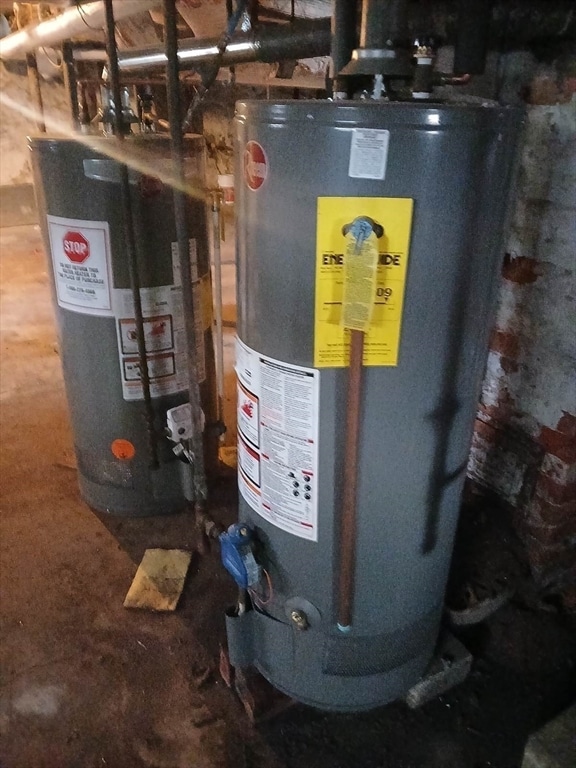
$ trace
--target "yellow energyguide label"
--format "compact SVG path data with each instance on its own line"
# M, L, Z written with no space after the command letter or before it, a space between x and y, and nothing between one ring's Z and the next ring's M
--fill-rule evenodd
M364 364L370 366L395 366L398 362L404 293L406 279L413 211L413 199L404 198L318 197L315 302L314 365L318 368L327 367L346 367L349 362L349 330L343 321L353 319L356 330L365 330L364 351ZM350 257L349 249L355 248L349 233L350 224L359 217L368 217L383 228L384 234L378 238L371 234L360 248L365 249L364 262L357 265L367 279L371 247L375 246L378 252L374 296L372 311L366 311L367 285L370 289L370 281L364 282L362 288L363 309L356 308L356 317L343 317L346 260ZM348 280L348 292L355 282ZM358 286L363 282L356 280Z

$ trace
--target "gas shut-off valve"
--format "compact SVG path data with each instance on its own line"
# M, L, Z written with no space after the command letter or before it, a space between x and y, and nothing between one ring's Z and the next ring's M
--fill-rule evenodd
M191 450L191 442L193 434L192 412L190 403L186 403L169 409L166 413L167 424L166 429L166 436L174 445L172 449L175 455L183 461L192 464L194 463L194 456ZM201 428L203 432L205 424L205 419L203 411Z
M243 589L247 589L257 586L262 577L262 568L256 561L253 551L255 541L254 532L247 524L238 523L230 526L227 531L220 535L221 555L222 562L226 570L230 573L237 584Z

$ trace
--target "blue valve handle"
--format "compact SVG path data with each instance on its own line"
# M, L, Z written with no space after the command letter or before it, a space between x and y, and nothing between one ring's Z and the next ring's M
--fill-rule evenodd
M356 242L357 250L361 249L363 243L373 231L371 220L366 217L357 217L352 223L349 232L354 238Z
M221 549L221 559L225 568L232 576L240 588L247 589L255 586L260 582L262 571L255 559L253 554L254 532L250 527L244 524L238 523L230 526L227 531L221 534L219 538Z
M356 242L356 252L360 251L364 242L372 232L379 238L384 234L384 228L373 219L367 216L358 216L350 223L343 226L342 232L344 236L351 234Z

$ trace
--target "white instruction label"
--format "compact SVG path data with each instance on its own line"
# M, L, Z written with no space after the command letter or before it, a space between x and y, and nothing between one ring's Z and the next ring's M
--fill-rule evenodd
M71 219L48 215L47 219L57 298L57 302L62 308L81 313L100 316L109 316L113 314L111 290L111 265L109 227L107 222Z
M348 176L354 178L383 180L385 176L387 163L389 140L389 131L377 129L353 129L351 135L351 144Z
M305 539L317 542L318 452L319 371L282 362L257 353L237 339L236 371L238 379L238 467L239 489L244 499L259 515L278 528Z
M151 397L157 397L186 391L188 387L185 331L182 304L181 286L169 285L144 288L140 291L142 308L147 364ZM131 289L114 289L114 304L123 395L125 401L143 400L143 392L140 376L137 333L132 293ZM205 377L205 367L204 348L202 343L202 355L197 359L200 381Z

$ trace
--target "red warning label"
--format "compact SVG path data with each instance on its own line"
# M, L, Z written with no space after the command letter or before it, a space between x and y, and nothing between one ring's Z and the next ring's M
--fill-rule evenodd
M257 448L260 446L259 427L259 398L238 382L238 429L251 444Z

